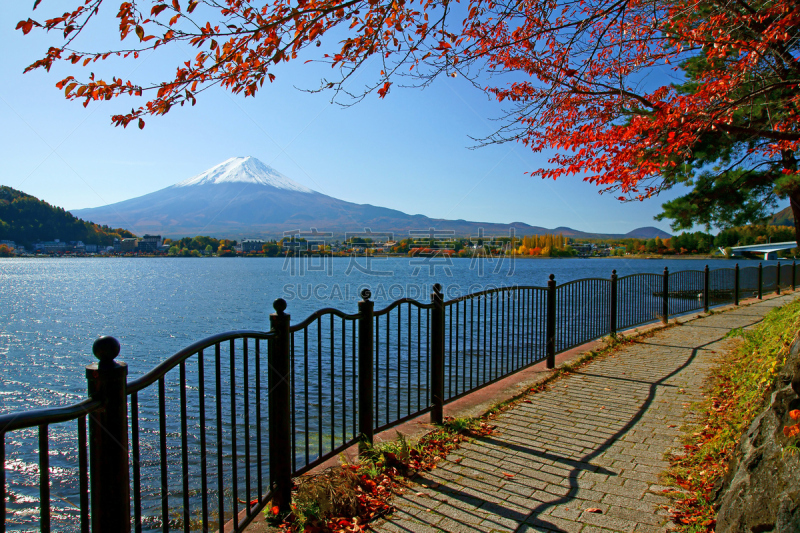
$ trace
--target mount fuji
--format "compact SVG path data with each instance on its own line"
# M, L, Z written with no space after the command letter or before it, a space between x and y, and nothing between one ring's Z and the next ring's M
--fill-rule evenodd
M393 232L398 239L409 236L409 230L452 230L459 236L477 235L481 227L486 235L497 236L508 235L512 227L518 235L557 233L575 237L588 237L596 235L565 228L547 229L518 222L505 224L436 219L418 215L410 215L397 210L340 200L313 190L287 177L253 157L235 157L204 172L168 187L139 197L100 207L72 210L74 216L100 224L126 228L138 234L154 233L169 237L208 235L231 238L248 237L282 237L285 231L316 229L321 232L331 232L338 236L348 232L363 232L367 227L374 232ZM662 237L669 235L660 231Z

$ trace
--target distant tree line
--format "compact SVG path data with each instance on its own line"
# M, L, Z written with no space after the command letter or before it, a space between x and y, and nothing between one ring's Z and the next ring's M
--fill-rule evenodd
M597 244L615 245L620 247L613 252L614 255L634 254L707 254L712 253L720 248L726 248L773 242L785 242L795 240L795 229L789 226L749 225L721 230L716 236L706 232L685 232L667 239L657 237L650 239L622 239L618 240L604 239L591 240ZM789 256L794 254L794 249L780 251L779 255Z
M560 234L553 235L542 235L526 236L521 239L521 244L515 250L518 255L523 255L547 257L570 257L578 254L569 244L570 239Z
M786 242L795 240L795 228L791 226L752 225L750 226L736 227L720 231L715 240L715 245L723 247L732 247L730 246L761 244L769 242Z
M208 236L196 236L194 237L185 237L175 240L168 238L164 239L163 243L169 246L168 255L173 256L188 257L192 256L197 257L215 254L222 257L236 255L233 247L238 244L236 240L224 239L218 239Z

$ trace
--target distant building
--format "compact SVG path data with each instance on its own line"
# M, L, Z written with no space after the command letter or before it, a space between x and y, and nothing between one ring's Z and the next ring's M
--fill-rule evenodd
M120 252L131 252L137 250L138 239L134 238L123 238L120 244Z
M577 244L577 243L570 246L580 255L591 255L593 251L593 244Z
M254 252L261 252L266 241L259 239L243 239L241 243L241 251L245 253Z
M98 251L98 245L92 244L86 244L85 247L85 252L88 253L97 253Z
M61 242L58 238L52 241L45 242L45 252L50 253L62 252L66 250L66 242Z
M34 245L34 251L40 251L46 253L55 253L64 252L66 249L66 242L61 242L58 238L53 241L48 241L36 243Z
M160 235L150 235L146 234L138 241L138 252L145 252L154 253L160 251L162 243L162 239Z

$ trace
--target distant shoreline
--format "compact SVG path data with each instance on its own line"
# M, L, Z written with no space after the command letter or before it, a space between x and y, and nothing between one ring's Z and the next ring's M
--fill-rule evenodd
M502 257L526 260L540 260L563 259L586 260L623 260L627 259L648 260L718 260L741 261L763 261L759 258L738 257L729 259L723 256L701 255L668 255L643 254L641 255L607 256L573 257L551 257L519 255ZM219 258L226 259L239 258L286 259L286 256L242 255L222 257L215 255L196 257L187 257L163 255L139 255L69 254L58 255L54 254L40 254L38 255L13 255L9 257L0 257L0 259L14 258L23 259L62 259L69 258L92 259L141 258L153 259L157 258L190 259ZM372 254L371 257L412 258L406 254ZM471 257L461 257L453 256L452 259L474 259ZM794 258L778 258L777 260L790 260L794 262ZM348 255L335 255L332 257L351 257ZM319 255L310 255L310 257L319 257Z

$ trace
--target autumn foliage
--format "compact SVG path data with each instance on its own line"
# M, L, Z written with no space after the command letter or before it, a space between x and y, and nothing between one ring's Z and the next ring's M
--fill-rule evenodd
M444 0L190 0L119 2L111 0L71 0L73 7L55 18L21 20L17 27L26 34L36 28L63 33L64 41L27 69L50 69L57 61L86 66L114 55L129 57L175 45L195 48L194 59L175 65L174 76L150 86L116 76L107 79L66 77L56 84L70 100L108 100L121 95L146 95L146 104L111 118L116 125L143 124L144 115L163 115L177 105L194 104L199 93L213 85L253 97L267 81L275 80L275 65L295 59L325 61L334 69L318 89L335 91L335 97L358 100L373 91L383 99L394 83L425 85L442 75L464 77L502 102L507 121L484 143L519 141L534 151L553 151L547 166L531 172L546 179L577 175L624 199L644 199L679 183L695 187L693 193L665 206L665 215L683 228L695 223L743 224L760 218L778 197L791 198L800 220L800 186L795 155L800 139L798 108L800 6L787 0L716 1L712 0L471 0L463 2ZM100 8L117 8L118 32L124 46L98 51L81 50L79 36L91 26ZM358 69L367 69L367 86L349 92L345 84Z
M800 435L800 410L793 410L789 412L789 413L791 419L799 422L789 425L784 427L783 432L787 438L791 438Z
M568 239L560 234L555 235L548 234L546 235L540 235L526 236L521 239L520 245L514 252L519 255L542 256L547 257L553 255L565 255L570 256L571 254L568 249Z
M396 440L382 443L364 450L356 464L345 464L327 469L319 473L304 475L297 479L293 491L291 510L283 515L277 506L270 509L267 514L269 521L284 531L310 533L359 532L368 530L370 521L394 511L393 497L410 489L408 480L418 473L436 469L438 462L472 438L491 435L496 427L479 419L455 419L447 417L442 426L423 436L415 445L410 444L399 432ZM508 477L515 476L503 473Z

